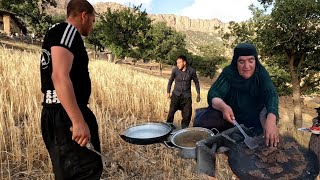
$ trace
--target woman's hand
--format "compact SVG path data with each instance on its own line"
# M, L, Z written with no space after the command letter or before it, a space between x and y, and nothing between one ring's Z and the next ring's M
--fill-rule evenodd
M212 99L212 106L213 108L218 110L222 112L223 113L223 117L224 119L232 124L233 124L233 120L235 119L234 114L232 108L228 105L220 98L216 98L218 97Z
M233 120L235 119L234 114L232 109L229 105L225 105L222 111L223 115L223 118L232 124L233 124Z
M276 123L276 116L274 114L270 113L269 113L266 120L263 129L264 127L264 135L265 141L267 146L272 146L276 147L279 143L279 138L278 129Z

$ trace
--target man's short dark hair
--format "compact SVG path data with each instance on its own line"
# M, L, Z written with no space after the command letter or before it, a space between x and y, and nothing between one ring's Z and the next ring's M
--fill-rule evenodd
M86 0L72 0L68 3L67 8L67 17L72 16L76 16L81 13L83 12L87 12L89 14L95 14L95 11L92 5Z
M183 55L181 55L177 57L177 60L180 59L186 62L187 62L187 57Z

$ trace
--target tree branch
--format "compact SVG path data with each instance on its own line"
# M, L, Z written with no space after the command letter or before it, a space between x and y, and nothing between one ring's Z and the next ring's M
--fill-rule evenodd
M307 90L316 86L316 84L319 84L320 83L320 79L315 79L313 74L312 76L310 76L306 79L304 84L301 88L301 92L303 92Z
M291 36L288 40L286 40L278 43L281 44L282 44L290 42L294 35L292 33Z

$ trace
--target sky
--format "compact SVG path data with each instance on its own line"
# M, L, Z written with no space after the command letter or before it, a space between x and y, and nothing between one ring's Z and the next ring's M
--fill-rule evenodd
M128 6L130 4L138 5L142 4L142 8L146 9L147 13L152 14L173 14L178 15L187 16L193 19L211 19L216 18L224 22L234 21L238 22L246 20L251 17L251 13L248 8L249 4L253 4L258 5L257 0L87 0L92 3L103 2L114 2Z

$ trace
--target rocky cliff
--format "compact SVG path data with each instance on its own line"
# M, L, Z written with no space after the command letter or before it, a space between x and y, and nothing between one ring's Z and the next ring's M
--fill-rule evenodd
M47 12L50 14L61 15L65 15L66 13L66 11L67 5L70 0L56 0L57 4L57 7L56 8L50 7L47 8Z
M166 22L167 25L174 28L178 31L194 31L210 33L217 33L218 31L218 27L222 28L226 30L227 28L227 24L221 22L220 20L216 19L207 20L201 19L191 19L185 16L180 16L168 14L149 14L149 16L153 21L154 22L159 22L161 21ZM107 11L108 8L111 8L111 10L118 10L123 8L126 7L122 5L117 3L107 2L105 3L98 3L94 4L95 10L99 13L101 14ZM57 8L49 8L48 12L52 13L57 14L65 14L66 10L67 2L68 4L69 0L57 0L57 4L58 4Z
M180 16L169 14L149 14L149 17L155 22L165 22L168 26L172 27L178 31L179 31L186 35L186 39L187 49L191 52L195 54L199 53L198 47L205 45L211 44L213 43L219 46L222 46L222 41L221 36L218 32L221 27L225 32L228 31L228 25L224 23L217 19L206 20L202 19L191 19L185 16ZM120 4L111 2L107 2L103 3L97 3L93 5L95 9L100 15L107 11L108 8L111 8L112 11L121 9L126 7ZM52 14L66 14L66 8L69 0L57 0L57 8L49 8L48 12Z
M219 28L223 28L223 29L227 28L227 24L222 23L220 20L216 19L207 20L201 19L191 19L185 16L168 15L164 14L154 15L156 14L149 14L150 18L156 22L162 21L166 22L167 25L174 28L178 31L195 31L211 33L217 33Z

